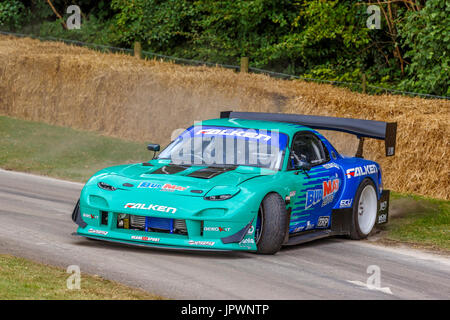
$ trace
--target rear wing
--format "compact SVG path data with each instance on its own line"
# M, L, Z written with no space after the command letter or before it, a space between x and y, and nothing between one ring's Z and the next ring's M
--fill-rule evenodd
M364 138L371 138L385 141L385 147L386 157L395 155L397 122L388 122L368 120L347 118L290 114L274 113L244 112L223 111L220 115L221 118L233 118L251 120L257 120L283 122L292 123L306 126L314 129L323 130L330 130L344 132L358 136L360 142L356 156L362 157Z

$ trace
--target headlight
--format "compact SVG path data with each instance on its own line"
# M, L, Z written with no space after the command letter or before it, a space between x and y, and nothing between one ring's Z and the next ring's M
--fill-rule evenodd
M231 198L237 194L241 190L237 187L231 186L215 186L209 191L207 193L204 197L205 200L215 201L226 200Z
M100 182L97 184L99 188L110 191L115 191L116 189L116 188L108 184L103 182Z
M204 199L207 200L217 201L218 200L226 200L234 196L230 194L222 194L224 195L209 196L205 196Z

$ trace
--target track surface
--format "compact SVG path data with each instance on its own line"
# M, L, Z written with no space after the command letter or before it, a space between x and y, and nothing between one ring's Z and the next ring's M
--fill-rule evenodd
M171 298L186 299L432 299L450 299L450 259L414 250L384 248L367 242L333 238L316 241L308 244L283 249L276 256L264 256L248 253L184 252L145 248L88 240L70 235L77 229L70 217L74 205L82 188L80 184L31 175L0 170L0 253L7 253L66 268L70 265L79 265L82 272L94 274ZM381 291L364 287L369 276L366 269L371 265L379 266L381 273Z

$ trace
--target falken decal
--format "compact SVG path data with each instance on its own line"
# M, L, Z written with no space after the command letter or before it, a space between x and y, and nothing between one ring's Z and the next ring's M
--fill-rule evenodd
M367 165L362 167L358 167L352 168L346 170L346 175L349 180L352 177L364 176L366 175L373 174L378 172L378 169L376 165L372 164L371 165Z
M150 204L149 205L141 203L127 203L123 208L132 209L151 210L161 212L172 213L176 213L177 209L172 207Z
M206 135L213 135L234 136L256 139L258 140L263 138L265 142L271 139L271 136L255 132L254 130L230 129L204 129L197 132L197 135L201 134Z

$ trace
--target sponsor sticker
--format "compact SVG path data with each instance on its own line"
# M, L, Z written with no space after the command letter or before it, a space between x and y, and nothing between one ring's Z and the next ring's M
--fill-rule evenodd
M147 182L141 182L138 186L138 188L144 188L159 189L162 191L183 191L190 187L187 187L170 184L169 183L163 184Z
M169 213L176 213L177 209L175 208L166 206L151 204L148 205L143 203L127 203L123 208L132 209L150 210L155 211Z
M306 227L302 226L300 227L296 227L293 231L293 233L300 232L301 231Z
M321 216L318 218L317 227L320 228L326 228L328 226L329 222L329 216Z
M108 231L105 231L93 229L92 228L87 231L90 233L103 235L107 235L108 233Z
M351 207L352 203L352 200L354 199L344 199L340 201L340 208L347 208Z
M353 177L363 176L376 173L378 172L378 169L376 165L372 164L371 165L367 165L362 167L358 167L352 168L346 170L346 175L348 179L352 178Z
M255 242L256 241L252 238L246 238L242 240L239 244L254 244Z
M202 230L207 231L222 232L226 232L230 231L230 227L204 227L204 229Z
M213 241L199 241L189 240L189 245L193 245L206 246L212 246L216 243Z
M305 229L306 230L313 229L314 228L314 224L311 224L310 221L307 221L307 225Z
M335 193L339 190L340 184L340 179L336 178L331 180L323 181L322 189L307 190L306 197L305 210L317 204L323 200L322 207L332 202L334 198Z
M337 163L331 162L333 163L327 163L322 165L324 168L329 169L334 168L338 168L338 169L340 168L339 165L335 164Z
M83 214L82 216L86 218L93 219L97 219L98 217L92 214L83 213Z
M160 238L151 237L143 236L131 236L131 239L136 240L144 241L159 242L160 240Z
M385 214L380 214L378 217L378 224L381 224L387 222L387 214L383 213Z
M265 141L269 141L272 137L269 135L264 134L256 132L253 130L231 129L204 129L199 131L198 130L197 135L201 134L202 135L212 135L233 136L255 139L257 140L261 139Z

